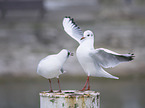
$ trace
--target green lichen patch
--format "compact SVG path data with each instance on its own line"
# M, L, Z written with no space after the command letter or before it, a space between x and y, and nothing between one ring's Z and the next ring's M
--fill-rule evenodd
M51 99L50 102L54 103L55 101L55 99Z
M78 106L77 102L74 107L75 108L79 107Z
M64 107L64 103L62 103L62 107Z
M93 98L92 103L96 102L95 101L95 98Z

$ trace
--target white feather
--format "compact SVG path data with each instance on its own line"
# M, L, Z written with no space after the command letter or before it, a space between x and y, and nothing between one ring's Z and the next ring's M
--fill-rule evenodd
M68 51L64 49L62 50L57 54L51 55L50 55L41 60L38 65L37 69L37 73L42 76L48 79L54 78L55 77L59 77L60 74L62 74L61 70L68 57Z
M65 32L79 43L83 42L81 41L83 40L79 40L83 37L83 33L82 30L72 21L74 20L68 17L67 17L63 19L63 25Z

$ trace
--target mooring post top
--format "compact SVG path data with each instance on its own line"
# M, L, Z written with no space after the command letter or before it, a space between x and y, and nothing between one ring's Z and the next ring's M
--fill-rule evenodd
M62 90L62 92L61 93L56 91L55 89L53 93L51 93L48 91L42 91L40 94L40 108L100 108L100 94L99 92L91 91L88 90L88 91L71 90Z
M86 91L72 90L62 90L62 92L57 92L55 89L54 92L44 91L40 92L40 96L47 97L61 98L59 97L64 98L62 97L66 98L81 97L85 98L86 96L86 98L90 97L94 97L98 96L96 97L100 96L100 93L95 91Z

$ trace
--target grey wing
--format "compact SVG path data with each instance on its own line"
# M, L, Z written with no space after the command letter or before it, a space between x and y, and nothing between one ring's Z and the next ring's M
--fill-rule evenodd
M91 52L90 54L96 62L100 65L105 68L114 67L120 63L123 62L125 62L133 60L134 55L132 54L119 54L107 49L102 48L98 48L100 49L97 49Z
M63 20L63 25L65 32L69 35L74 39L80 43L81 43L81 40L79 40L83 37L83 33L81 29L79 29L81 28L77 26L73 20L74 19L72 19L69 17L65 17Z

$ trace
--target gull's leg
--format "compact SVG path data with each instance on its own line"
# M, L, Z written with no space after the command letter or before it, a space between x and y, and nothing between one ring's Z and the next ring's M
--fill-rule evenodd
M87 90L90 90L89 78L89 75L87 78L88 82L88 86Z
M88 76L85 84L82 90L79 91L85 91L86 89L86 88L88 81Z
M48 78L50 86L50 91L48 92L53 92L51 84L51 80L49 79Z
M57 92L61 92L60 83L59 78L57 78L59 87L59 91Z

